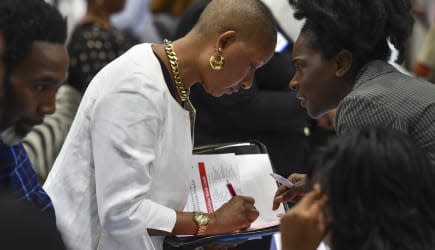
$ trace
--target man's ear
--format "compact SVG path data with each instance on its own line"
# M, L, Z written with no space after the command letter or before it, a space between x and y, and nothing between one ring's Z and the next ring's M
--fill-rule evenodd
M348 50L342 50L338 52L338 53L335 57L337 69L336 67L336 77L338 77L340 78L347 74L350 70L352 66L353 61L353 57L351 52Z
M237 40L237 32L232 30L229 31L227 31L219 35L216 42L216 49L221 48L221 49L225 49L227 46Z

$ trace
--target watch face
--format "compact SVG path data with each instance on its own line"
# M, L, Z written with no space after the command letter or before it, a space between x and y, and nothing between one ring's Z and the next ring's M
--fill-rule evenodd
M208 224L209 220L208 214L202 213L197 213L194 218L195 218L195 219L198 224L198 225L203 226Z

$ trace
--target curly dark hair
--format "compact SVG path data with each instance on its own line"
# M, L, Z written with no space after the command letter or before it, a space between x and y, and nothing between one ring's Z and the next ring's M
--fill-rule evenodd
M6 74L12 72L20 61L26 58L30 53L33 41L41 41L61 44L65 43L67 35L67 28L66 21L55 7L50 5L43 0L0 0L0 31L3 35L6 46L6 50L3 58L6 68Z
M317 178L329 199L328 211L332 219L332 250L339 250L355 249L360 250L426 250L435 249L435 170L424 153L417 147L409 137L392 130L380 129L364 129L353 131L344 136L335 138L329 142L327 146L319 150L313 162L316 166L314 178Z
M391 53L388 45L387 38L399 50L398 64L403 61L406 44L411 32L414 20L411 14L411 4L410 0L369 0L365 1L361 0L289 0L290 4L295 8L295 19L306 19L302 32L312 33L311 41L313 47L322 51L325 58L330 58L343 49L347 49L353 53L357 65L361 66L373 60L388 60Z

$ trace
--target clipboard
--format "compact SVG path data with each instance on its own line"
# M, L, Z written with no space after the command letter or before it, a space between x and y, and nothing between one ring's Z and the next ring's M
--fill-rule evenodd
M251 231L247 231L228 234L217 235L201 236L180 237L172 236L166 238L165 243L166 243L173 247L185 247L194 248L203 245L211 243L223 243L240 242L257 239L267 236L273 235L274 233L279 232L279 226L268 227L268 228Z
M211 243L220 243L222 244L234 242L239 242L256 239L259 239L265 236L269 236L279 231L279 224L267 227L253 230L236 232L228 234L224 234L200 236L170 236L165 239L165 244L177 248L181 247L191 249L203 245ZM252 154L267 154L267 147L259 141L253 140L252 141L228 143L224 143L218 144L201 146L197 147L193 150L193 154L233 154L237 155ZM284 210L288 210L286 204L284 204ZM271 164L273 173L274 171L273 166ZM277 186L279 185L275 182Z

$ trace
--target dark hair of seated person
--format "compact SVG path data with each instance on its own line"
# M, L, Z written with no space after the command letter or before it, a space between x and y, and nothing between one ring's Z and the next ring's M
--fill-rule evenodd
M1 239L0 248L7 250L27 250L31 249L50 250L62 250L66 249L64 245L60 234L52 220L52 219L28 202L22 200L18 200L14 197L12 198L9 194L1 193L0 196L0 231Z
M435 170L430 164L424 152L417 147L409 137L391 130L381 129L362 129L330 140L327 146L320 149L313 161L316 167L314 171L314 177L328 197L327 213L331 220L331 249L336 250L360 249L369 250L424 250L435 249Z

